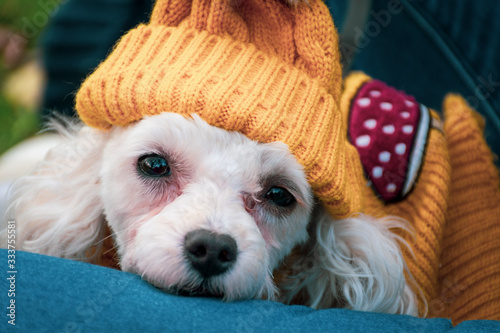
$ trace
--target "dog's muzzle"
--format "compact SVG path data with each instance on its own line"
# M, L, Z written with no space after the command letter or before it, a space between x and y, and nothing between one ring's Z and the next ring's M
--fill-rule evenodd
M220 234L204 229L200 229L189 232L185 237L184 246L185 254L191 266L205 278L219 275L229 270L235 262L237 257L237 245L235 240L230 236L226 234Z

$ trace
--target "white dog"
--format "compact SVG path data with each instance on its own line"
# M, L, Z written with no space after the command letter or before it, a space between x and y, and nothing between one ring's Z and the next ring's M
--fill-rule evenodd
M126 127L116 127L105 133L79 124L67 133L68 142L51 150L33 175L20 179L12 189L12 200L6 218L14 219L17 227L17 249L95 263L108 224L122 270L139 274L147 281L164 290L173 293L221 297L228 301L252 298L276 299L287 303L299 301L314 308L343 307L358 310L417 315L416 295L404 262L401 247L408 245L391 229L407 227L403 222L393 219L378 220L362 215L345 220L332 221L321 205L315 201L301 166L283 143L260 144L239 133L226 131L209 125L196 115L189 119L175 113L162 113ZM273 280L274 271L279 271L281 278Z

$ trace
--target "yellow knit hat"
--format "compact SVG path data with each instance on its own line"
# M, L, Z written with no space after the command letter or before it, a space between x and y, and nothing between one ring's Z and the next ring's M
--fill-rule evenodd
M362 211L362 194L363 171L356 150L347 140L345 119L339 109L341 89L341 72L337 35L328 9L321 1L311 0L292 8L281 1L247 0L243 1L217 0L157 0L149 24L141 25L127 33L119 42L111 54L82 85L76 97L76 107L81 119L90 126L105 130L113 125L124 126L147 116L167 112L175 112L187 116L196 113L211 125L233 131L238 131L259 142L281 141L287 145L304 168L314 192L332 216L340 218Z

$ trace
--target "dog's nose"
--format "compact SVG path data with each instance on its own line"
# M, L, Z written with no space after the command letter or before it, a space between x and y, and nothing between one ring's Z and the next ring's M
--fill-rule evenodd
M203 229L199 229L190 232L185 236L184 247L186 255L191 264L202 276L206 278L224 273L233 265L236 260L237 254L237 245L234 239L230 236L226 234L219 234Z

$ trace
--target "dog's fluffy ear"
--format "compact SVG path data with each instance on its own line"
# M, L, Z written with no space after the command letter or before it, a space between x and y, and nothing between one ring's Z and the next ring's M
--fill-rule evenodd
M343 220L332 220L321 206L314 214L310 232L310 240L293 257L293 262L287 261L288 276L282 287L288 302L294 302L298 299L313 308L322 308L341 307L364 311L418 315L418 306L416 297L405 277L405 273L409 276L400 246L407 246L406 242L391 230L399 228L409 232L406 222L393 218L377 219L364 215Z
M67 141L49 151L44 159L37 167L33 174L22 178L15 182L10 191L10 200L4 219L8 221L14 221L16 229L16 249L85 261L93 261L91 250L100 236L104 233L102 218L103 209L99 195L99 172L103 150L108 134L80 125L67 123L54 125L60 133L66 137Z

